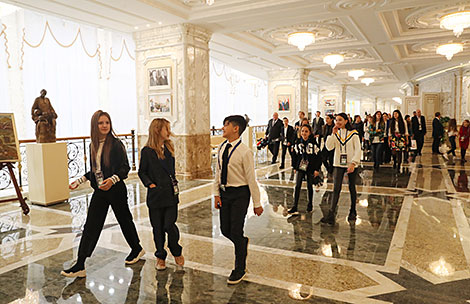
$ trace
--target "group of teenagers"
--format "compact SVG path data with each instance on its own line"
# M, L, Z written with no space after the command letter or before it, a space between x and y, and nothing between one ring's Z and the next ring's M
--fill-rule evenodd
M61 274L67 277L86 277L85 262L92 254L96 246L103 228L110 205L126 241L131 249L124 262L129 265L138 262L145 254L139 238L127 200L127 190L124 182L130 170L128 159L124 146L114 133L110 115L99 109L91 118L90 171L70 184L69 188L73 190L88 180L94 190L88 209L88 213L82 234L75 263L69 268L62 270ZM214 185L214 207L219 210L220 225L221 233L234 244L235 254L234 268L226 281L230 284L238 284L245 276L249 240L244 234L244 225L251 199L253 203L253 211L258 217L264 212L260 199L260 191L256 178L253 153L251 148L241 142L241 136L247 125L246 119L238 114L224 118L223 136L226 140L219 145ZM165 270L167 254L165 247L166 241L177 266L182 267L185 263L182 247L179 243L180 235L176 222L178 214L179 192L175 169L175 149L171 138L170 122L163 118L154 118L149 127L148 141L141 151L138 175L142 183L147 189L146 203L149 210L149 219L153 229L156 261L155 266L156 270ZM335 123L331 128L331 135L327 137L325 144L327 150L333 151L333 161L335 181L334 192L329 214L321 220L326 224L335 225L336 210L344 174L348 173L351 202L350 220L356 220L356 198L355 179L360 161L361 145L358 132L352 128L345 113L341 113L336 116ZM294 209L298 204L301 181L305 177L311 186L318 175L322 161L319 150L318 137L313 136L312 127L307 123L300 123L298 127L301 138L295 144L294 164L297 171L297 182ZM309 208L312 209L313 190L309 185Z

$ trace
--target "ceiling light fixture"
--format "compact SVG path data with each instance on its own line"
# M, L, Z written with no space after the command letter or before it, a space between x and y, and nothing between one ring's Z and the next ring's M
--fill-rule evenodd
M297 47L302 52L305 48L307 46L314 43L315 41L315 37L314 33L310 32L296 32L288 34L288 43Z
M364 76L365 74L366 73L362 70L352 70L348 72L348 76L351 77L352 77L356 80L358 80L358 78Z
M334 69L338 64L343 62L344 60L344 56L340 54L332 54L325 56L323 59L323 63L329 64L331 68Z
M469 28L470 26L470 11L459 11L457 12L451 13L443 16L440 20L440 27L444 29L451 30L453 30L455 36L458 37L463 33L464 29Z
M206 4L210 6L214 4L215 0L206 0Z
M443 55L448 59L446 60L451 60L454 55L458 53L463 51L463 44L461 43L449 43L447 44L439 45L436 50L436 53L442 55Z
M360 80L362 81L361 82L365 84L367 85L365 86L368 86L375 81L373 78L364 78Z

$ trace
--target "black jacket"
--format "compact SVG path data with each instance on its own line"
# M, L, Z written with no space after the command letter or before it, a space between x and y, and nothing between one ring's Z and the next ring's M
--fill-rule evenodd
M141 156L138 174L144 186L148 188L147 194L147 207L152 208L170 207L179 203L179 199L178 195L174 195L174 191L172 182L168 172L165 169L162 163L165 162L170 173L174 175L175 165L175 159L165 147L165 159L161 160L158 157L156 152L152 149L148 147L144 147L141 151ZM149 188L150 184L155 184L156 188Z
M438 117L434 118L432 125L433 126L432 137L442 137L444 134L444 129L442 124L439 119L440 118L436 118Z
M281 119L278 119L274 125L273 127L273 119L270 119L268 123L267 129L265 134L268 136L268 140L280 139L282 130L283 126L283 123Z
M322 163L322 159L320 151L320 145L318 140L314 136L310 136L306 143L302 138L298 139L294 147L295 154L296 154L294 166L295 169L298 170L300 163L303 158L307 158L308 162L307 172L313 174L314 171L320 171Z
M421 116L421 123L422 129L423 130L419 131L419 127L418 118L417 116L413 116L412 119L412 131L413 135L423 135L427 133L426 126L425 117L423 116Z
M362 122L357 123L353 123L352 125L353 129L355 129L358 133L361 141L361 143L364 136L364 122L360 121Z
M322 128L322 134L325 145L326 144L326 140L328 136L332 134L332 131L335 125L333 122L331 125L325 124ZM326 149L326 146L323 148Z
M320 117L318 123L316 121L316 117L314 117L312 121L312 125L313 135L318 135L322 136L322 128L325 123L322 117Z
M112 187L120 183L124 183L123 180L127 178L130 168L127 155L124 146L121 141L113 136L108 136L107 140L112 140L112 146L110 152L110 166L105 166L103 154L101 156L101 170L104 176L104 179L110 178L111 176L116 175L119 177L120 181ZM91 153L91 146L90 148L90 170L84 175L90 182L92 189L99 190L93 169Z
M290 146L294 145L296 138L296 133L293 127L289 125L288 124L287 131L287 141L292 145ZM284 134L285 130L284 125L281 132L281 143L284 144L285 136Z

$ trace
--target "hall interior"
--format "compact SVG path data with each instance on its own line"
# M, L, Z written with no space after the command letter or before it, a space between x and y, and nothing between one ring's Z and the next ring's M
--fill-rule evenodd
M431 153L432 120L436 111L446 118L455 118L459 128L470 115L470 1L400 0L4 0L0 1L0 113L14 113L20 160L13 163L15 177L31 211L25 216L17 201L0 204L0 303L298 303L466 303L470 301L470 225L470 165ZM300 216L291 216L286 212L293 206L295 175L291 167L272 163L269 151L255 148L274 112L294 125L301 110L312 120L318 110L322 115L345 112L352 116L395 111L410 115L419 108L425 117L428 131L422 155L402 165L398 173L389 162L376 171L370 159L364 159L358 169L356 222L348 221L349 189L345 178L340 196L337 225L330 227L319 221L326 214L333 191L333 179L322 167L323 185L314 189L313 212L307 212L307 185L303 183L299 206ZM88 182L71 191L66 200L43 205L32 202L30 186L33 165L27 156L28 145L35 145L35 127L30 110L41 89L45 89L57 114L57 142L66 144L68 183L87 173L91 115L100 108L110 113L118 136L125 146L131 169L126 184L129 207L146 254L141 262L128 266L123 261L129 250L114 213L110 209L97 248L87 262L87 279L63 278L59 272L74 263L93 191ZM246 280L235 286L226 285L234 259L233 244L221 234L218 210L214 208L213 186L218 144L224 141L222 134L223 118L232 114L248 115L250 123L241 140L252 148L264 212L259 218L250 206L245 221L245 234L250 238ZM178 223L186 264L181 270L169 258L167 271L155 270L154 244L146 199L147 189L137 176L141 148L147 143L150 121L162 117L170 121L175 145L176 171L180 189ZM15 197L15 187L6 166L0 170L0 199ZM459 12L468 13L461 20L463 33L442 26L444 18ZM152 84L154 71L168 79Z

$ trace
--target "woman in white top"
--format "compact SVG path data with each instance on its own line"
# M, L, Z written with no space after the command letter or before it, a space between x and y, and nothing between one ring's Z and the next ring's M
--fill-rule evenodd
M457 124L456 119L450 119L448 126L448 135L449 141L451 145L451 149L447 152L448 155L451 154L454 156L456 156L455 149L456 151L456 136L460 135L457 129Z
M357 174L357 168L360 164L361 152L361 144L358 132L352 129L351 125L348 121L348 116L344 113L339 113L336 118L336 123L332 133L327 139L325 145L328 150L335 150L334 161L334 189L332 201L328 215L324 216L321 221L323 223L327 223L331 225L335 224L336 211L344 175L347 171L349 180L349 188L351 200L351 204L348 221L355 221L357 216L356 209L356 204L357 196L355 183Z
M395 110L389 125L388 135L389 147L391 148L394 162L393 168L400 172L400 167L402 162L403 156L403 151L405 150L408 143L408 136L409 136L407 124L405 122L400 111L399 110Z

